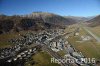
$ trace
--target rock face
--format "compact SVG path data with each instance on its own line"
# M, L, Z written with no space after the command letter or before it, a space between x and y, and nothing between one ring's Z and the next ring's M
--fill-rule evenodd
M34 12L34 13L26 15L18 15L12 16L0 15L0 34L12 31L14 31L18 32L24 30L33 30L37 31L38 30L53 29L60 28L64 28L65 25L68 25L76 23L74 22L69 19L65 18L61 16L50 13L40 12Z

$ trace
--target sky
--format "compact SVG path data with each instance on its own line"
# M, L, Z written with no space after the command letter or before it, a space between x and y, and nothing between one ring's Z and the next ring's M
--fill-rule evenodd
M99 15L100 13L100 0L0 0L0 14L11 15L17 15L32 14L30 13L40 11L44 12L48 12L53 13L64 16L92 16Z

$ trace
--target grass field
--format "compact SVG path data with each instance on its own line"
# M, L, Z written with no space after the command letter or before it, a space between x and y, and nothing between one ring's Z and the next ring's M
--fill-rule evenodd
M61 50L57 52L59 53L58 54L62 57L64 57L65 53L66 55L65 50Z
M97 27L91 27L90 30L98 36L100 37L100 26L95 26Z
M36 33L32 31L21 31L19 32L14 32L10 33L12 32L3 34L0 35L0 41L9 40L10 39L18 38L22 37L18 34L22 34L23 35L29 32Z
M68 40L72 45L73 46L78 50L82 52L85 57L91 58L95 58L100 59L100 43L98 43L94 40L96 39L89 40L91 41L78 42L76 41L79 41L80 36L85 35L90 35L85 31L84 31L82 27L80 30L80 35L76 37L72 36L69 38L68 39Z
M34 65L31 65L32 61L36 62L35 63L34 66L55 66L60 66L60 65L53 63L51 63L51 56L46 52L42 52L42 51L38 53L31 58L34 59L25 65L26 66L32 66Z
M77 37L71 37L68 39L72 45L73 46L78 50L82 52L85 57L91 58L95 58L100 59L100 51L99 53L100 49L100 44L96 43L97 42L90 40L92 41L81 42L83 43L77 42L75 41L77 41Z
M9 47L13 45L12 43L8 42L9 40L16 37L16 35L17 35L19 34L11 33L12 34L6 33L8 34L1 34L0 37L0 48L2 48Z
M1 41L0 44L0 48L11 47L13 44L9 42Z
M26 34L27 32L31 32L29 31L21 31L19 32L15 32L3 34L0 35L0 48L2 48L9 47L13 45L12 43L8 42L10 39L20 38L21 36L18 34Z

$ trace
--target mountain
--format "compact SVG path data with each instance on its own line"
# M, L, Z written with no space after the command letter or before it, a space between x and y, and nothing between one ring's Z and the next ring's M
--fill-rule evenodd
M55 24L64 25L68 25L76 23L76 22L68 18L64 18L64 17L56 14L44 12L33 12L32 14L24 15L22 16L25 17L32 18L33 19L37 19L35 18L41 19L45 22Z
M12 16L0 15L0 34L10 32L17 32L25 30L31 30L35 31L48 29L52 29L63 28L67 25L70 25L75 23L76 22L70 19L65 18L61 16L55 14L42 12L34 12L34 13L26 15L16 15Z
M97 16L92 19L88 21L87 20L88 25L92 27L99 26L100 26L100 15Z
M78 16L63 16L66 18L74 20L76 22L85 22L94 18L95 16L84 17Z
M75 16L63 16L66 18L74 20L76 22L84 22L88 20L88 18L87 17L83 17Z

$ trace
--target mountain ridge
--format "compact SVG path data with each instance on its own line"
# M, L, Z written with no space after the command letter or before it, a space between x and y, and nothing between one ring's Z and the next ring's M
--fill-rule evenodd
M86 22L89 23L88 26L95 27L96 26L100 26L100 15L97 16L92 19L88 21Z
M41 30L50 29L63 28L67 25L70 25L75 23L77 22L72 21L69 19L67 19L62 16L51 13L47 13L41 12L43 13L39 12L38 13L36 12L31 14L25 15L14 15L12 16L0 15L0 34L12 31L16 31L17 32L25 30L36 30L34 31Z

